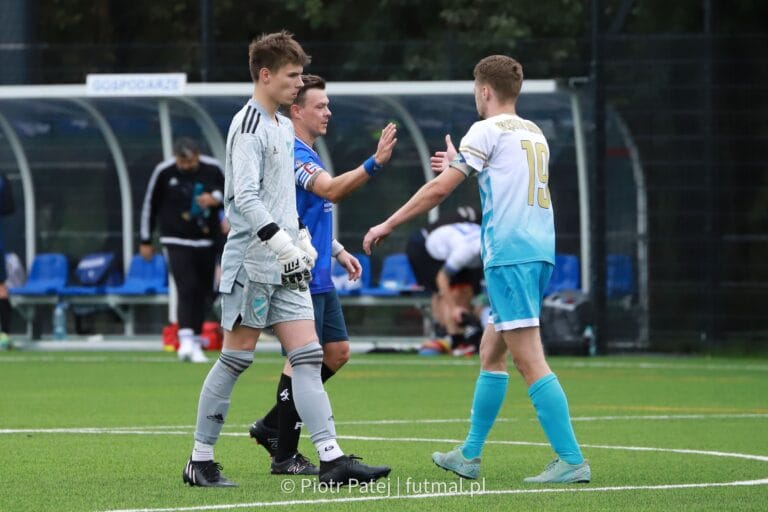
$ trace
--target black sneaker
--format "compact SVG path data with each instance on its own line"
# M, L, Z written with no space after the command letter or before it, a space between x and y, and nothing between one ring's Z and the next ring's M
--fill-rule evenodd
M214 487L237 487L238 485L224 477L221 473L222 466L218 463L214 461L192 461L190 457L183 471L183 482L191 486Z
M279 431L278 429L269 427L264 424L262 418L253 423L249 429L249 434L251 438L255 439L257 443L263 446L269 453L270 457L274 458L278 451Z
M339 485L343 485L372 482L389 474L392 468L386 466L369 466L359 462L362 458L352 455L344 455L330 462L320 461L319 481L325 483Z
M279 462L273 461L271 465L271 474L292 475L318 475L319 471L317 467L304 456L297 452L286 460Z

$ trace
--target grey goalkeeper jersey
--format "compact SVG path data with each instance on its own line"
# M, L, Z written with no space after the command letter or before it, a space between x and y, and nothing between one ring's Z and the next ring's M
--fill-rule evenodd
M225 182L224 205L226 215L231 227L223 252L221 265L222 273L219 290L224 293L231 293L238 272L244 266L249 279L256 282L275 284L281 284L280 270L275 254L257 237L257 231L274 221L296 241L298 230L298 216L296 205L293 167L294 131L289 119L278 113L276 121L257 103L252 99L233 117L228 133L225 166Z

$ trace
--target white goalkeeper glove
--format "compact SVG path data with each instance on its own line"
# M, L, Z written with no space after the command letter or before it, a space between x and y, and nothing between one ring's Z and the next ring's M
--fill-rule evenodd
M305 291L308 290L308 284L311 278L309 257L294 244L289 234L280 228L270 239L265 241L268 247L276 254L281 270L281 277L282 285L290 289Z
M311 236L307 228L305 227L299 230L297 240L297 247L309 258L309 268L311 269L314 267L318 254L311 242Z

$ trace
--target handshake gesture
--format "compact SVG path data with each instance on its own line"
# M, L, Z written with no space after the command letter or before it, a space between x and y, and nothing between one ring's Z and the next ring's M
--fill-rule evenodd
M300 230L296 245L294 244L288 233L281 229L265 242L276 255L281 269L281 277L282 285L290 289L308 291L308 284L311 280L311 270L317 257L317 253L311 244L311 238L307 230L304 228Z

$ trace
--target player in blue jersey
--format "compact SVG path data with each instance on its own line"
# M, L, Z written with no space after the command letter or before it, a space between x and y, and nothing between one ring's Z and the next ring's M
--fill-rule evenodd
M555 243L553 213L548 184L549 148L545 137L537 125L516 115L516 103L523 81L522 65L508 56L494 55L482 59L474 69L474 91L477 110L482 120L474 123L462 140L458 152L446 135L446 151L437 152L432 159L432 168L440 175L425 185L385 222L369 229L362 246L367 253L399 225L437 205L469 176L477 176L482 204L482 236L481 251L493 323L484 331L480 349L481 371L476 383L470 422L470 430L463 444L447 453L435 452L432 457L436 465L466 478L478 478L480 468L480 454L505 397L509 376L507 372L507 353L511 353L515 365L524 379L540 423L557 457L541 474L524 479L529 483L567 483L590 482L591 468L583 457L572 428L567 400L560 383L546 362L539 332L539 317L543 293L553 271Z
M302 76L304 84L290 108L290 115L295 131L295 176L297 209L301 220L311 233L311 243L317 254L310 284L317 333L323 347L322 382L331 378L349 359L348 335L340 302L331 278L331 262L333 257L346 269L350 280L358 280L362 271L359 261L332 237L333 205L367 182L389 162L396 142L396 126L390 122L383 130L375 153L354 170L333 177L329 174L314 147L315 141L326 133L331 112L323 78L313 75ZM271 470L272 474L316 474L318 468L297 451L301 428L301 420L294 404L291 388L292 367L287 360L278 384L276 404L263 418L255 422L249 430L251 437L266 448L272 458Z

